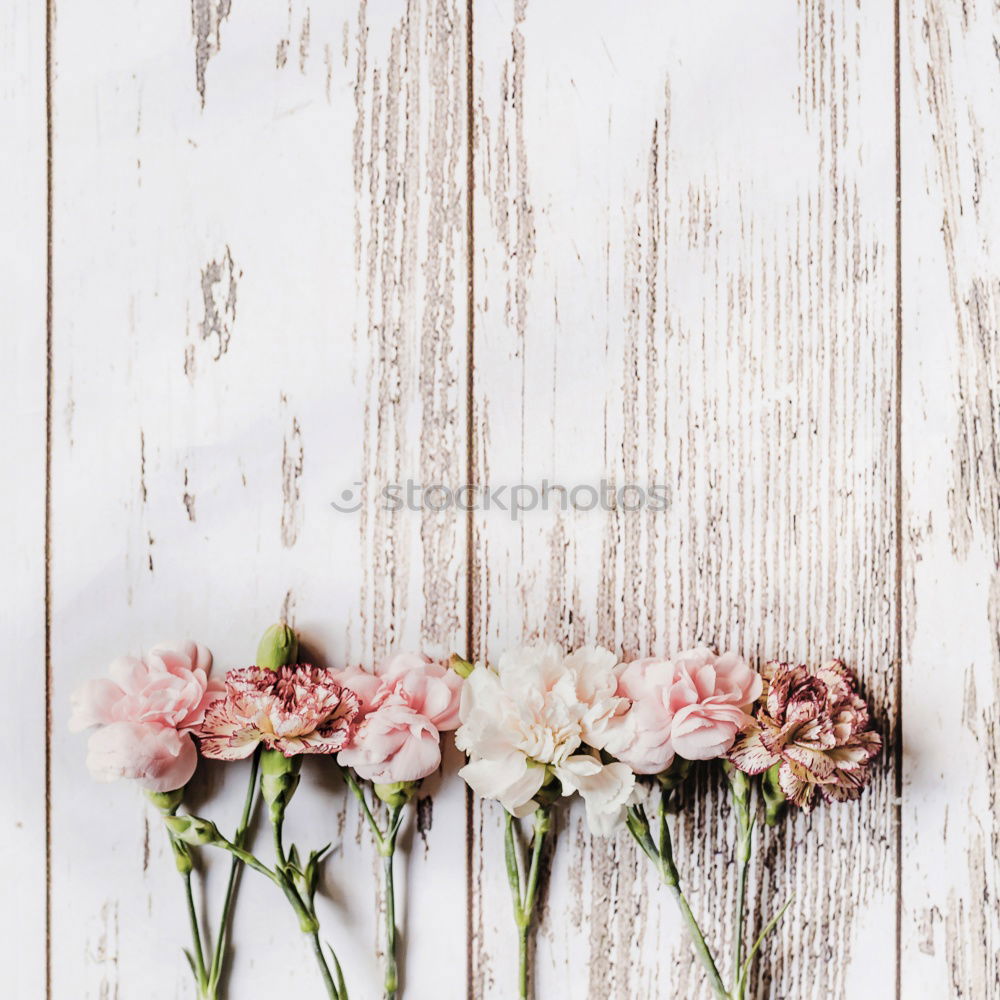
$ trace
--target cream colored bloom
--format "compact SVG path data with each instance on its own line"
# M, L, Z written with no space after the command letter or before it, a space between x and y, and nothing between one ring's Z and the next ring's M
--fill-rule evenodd
M634 775L624 763L604 764L596 751L603 746L609 722L627 708L627 701L616 696L615 655L599 647L586 647L566 655L555 643L521 646L505 653L495 667L478 666L464 683L456 744L469 755L469 763L459 772L477 795L497 800L516 817L526 816L537 807L540 790L556 780L564 796L578 791L586 803L589 825L594 833L608 835L617 824L634 787Z

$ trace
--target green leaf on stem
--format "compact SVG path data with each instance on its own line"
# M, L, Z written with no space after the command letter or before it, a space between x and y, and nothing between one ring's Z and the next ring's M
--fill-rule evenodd
M334 970L336 977L336 988L339 1000L349 1000L345 981L342 968L336 953L332 946L327 942L326 946L330 953L334 966Z
M741 995L745 986L751 965L765 940L776 927L793 901L795 896L791 896L766 925L750 950L738 974L738 988Z

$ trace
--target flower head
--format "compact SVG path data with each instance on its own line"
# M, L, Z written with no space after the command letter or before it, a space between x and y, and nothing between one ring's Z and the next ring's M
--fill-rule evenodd
M280 751L286 758L301 754L333 754L340 750L350 738L359 708L356 696L337 682L334 672L302 664L295 666L282 666L275 671L256 667L233 670L226 676L225 697L212 704L198 733L205 757L232 761L248 757L259 744Z
M671 658L645 658L618 666L618 695L628 700L628 711L611 720L605 748L640 774L659 774L671 765L675 754L687 760L709 760L720 756L731 748L738 733L753 722L747 710L760 695L762 683L759 675L735 652L718 655L703 646L677 654Z
M591 830L601 834L609 834L620 817L633 789L634 776L626 764L605 764L594 751L603 747L610 722L628 704L616 695L615 656L607 650L590 646L565 655L554 643L513 648L502 656L495 668L477 667L463 685L460 727L456 735L457 746L468 753L470 760L460 773L473 790L483 797L497 799L515 816L525 816L537 807L539 793L557 781L564 796L578 791L585 800Z
M867 706L857 692L855 678L842 662L836 659L819 667L773 662L763 667L768 689L756 709L754 725L739 738L728 755L733 764L749 774L758 774L777 764L779 784L788 800L807 810L811 808L817 789L828 802L855 799L869 779L869 761L881 750L881 736L871 729Z
M89 739L87 765L93 776L103 782L122 777L136 779L150 792L167 792L183 787L193 775L197 762L197 752L190 734L202 723L209 703L222 695L222 682L209 679L212 663L211 652L192 641L155 646L144 658L122 657L109 666L108 677L89 680L72 695L71 732L98 726Z
M386 785L419 780L435 771L441 762L440 734L457 727L462 678L445 665L418 654L405 653L392 656L377 665L372 673L355 666L336 672L337 680L356 695L360 706L359 723L350 740L339 755L339 762L354 769L359 776Z

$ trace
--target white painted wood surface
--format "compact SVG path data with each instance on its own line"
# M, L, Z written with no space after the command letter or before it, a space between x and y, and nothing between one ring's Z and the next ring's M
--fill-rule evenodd
M491 516L481 527L480 635L488 651L537 632L570 645L594 640L630 656L709 643L766 658L842 656L856 667L886 729L895 685L895 423L893 26L890 9L846 4L765 5L715 4L693 18L671 3L631 9L599 2L578 18L549 3L476 8L476 429L484 480L669 486L671 503L666 513L586 511L529 515L519 524ZM790 891L797 899L761 964L761 995L802 998L893 995L895 971L895 841L892 768L886 765L859 807L819 810L760 840L772 872L754 911L764 919ZM536 964L539 995L605 998L709 996L670 900L625 838L606 844L588 838L581 811L564 822ZM725 956L736 889L729 814L719 789L698 784L676 837L692 900ZM474 996L507 997L512 939L506 928L497 809L485 808L478 829Z
M975 2L961 5L930 1L908 3L902 25L902 150L904 374L903 395L906 580L903 716L906 735L903 796L903 996L996 997L1000 993L1000 783L1000 474L1000 266L994 257L1000 214L1000 146L991 111L1000 96L996 43L1000 22L995 5Z
M0 563L4 568L2 623L8 664L4 670L8 716L15 723L6 740L4 809L0 812L0 855L5 859L2 882L5 904L0 909L0 965L5 971L5 988L15 997L45 996L46 890L46 658L45 542L47 349L46 338L46 114L45 8L28 0L7 4L0 16L3 58L0 62L0 128L6 137L0 157L5 181L0 190L0 262L5 300L4 362L0 367L4 460L9 484L0 493Z
M55 266L53 551L53 996L187 997L182 896L157 819L125 785L95 789L82 770L83 744L64 727L70 690L120 649L138 650L161 637L188 633L211 645L221 669L251 661L261 629L286 614L320 662L366 661L398 646L449 650L464 628L464 518L336 512L330 504L358 482L453 480L465 469L464 178L464 28L449 5L380 4L376 11L243 6L216 20L216 4L195 4L195 32L209 31L199 50L184 7L94 3L60 10L56 34ZM377 996L376 858L360 816L325 761L310 761L288 822L288 837L302 845L338 844L328 866L324 932L342 954L359 1000ZM411 863L401 862L406 937L408 977L459 996L464 991L465 961L442 966L436 949L442 924L465 956L465 792L453 775L406 844ZM247 877L237 907L232 995L308 991L317 985L312 956L275 888ZM206 766L204 809L232 828L245 792L245 767ZM218 903L224 858L209 868L208 898Z
M708 640L758 657L842 655L858 670L890 748L860 805L821 809L761 838L754 879L758 920L790 891L797 901L760 962L759 999L995 997L999 990L997 752L1000 607L998 275L991 256L996 217L997 13L984 1L908 0L898 8L836 0L765 4L478 2L384 0L330 5L203 0L181 5L57 1L51 13L53 90L45 108L45 7L16 0L4 15L3 121L7 126L4 259L15 332L2 374L11 480L2 500L15 723L13 790L0 830L15 906L5 907L0 939L16 998L188 998L181 891L159 827L132 789L88 782L82 740L66 733L69 691L115 656L185 632L212 646L221 669L249 661L262 627L287 614L321 663L369 659L393 647L497 651L528 636L606 643L627 655ZM576 808L562 815L535 958L538 997L707 997L673 911L626 840L593 842ZM452 757L405 844L405 995L413 1000L508 997L515 943L500 850L498 809L468 803ZM310 762L288 830L301 844L339 843L327 869L323 930L346 958L354 998L378 997L375 854L354 808L323 762ZM665 484L671 500L665 513L562 511L386 514L373 496L387 482L462 483L470 465L478 484ZM313 964L273 887L244 878L237 913L231 996L314 990ZM699 780L676 836L693 903L726 955L733 890L728 809L718 787ZM239 767L210 765L194 798L225 826L235 822L246 776ZM52 355L46 359L46 109L52 117ZM207 900L217 906L224 862L207 867ZM45 553L51 551L51 629L45 627ZM51 711L49 782L38 741ZM357 514L333 510L347 489L362 501ZM46 384L54 391L46 456ZM902 241L896 244L898 166Z

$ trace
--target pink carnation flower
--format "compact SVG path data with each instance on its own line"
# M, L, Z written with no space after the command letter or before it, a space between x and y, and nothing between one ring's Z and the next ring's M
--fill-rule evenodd
M142 659L123 656L109 665L109 677L89 680L72 695L71 732L97 727L89 738L87 766L98 781L111 781L121 777L136 779L149 791L167 792L187 784L197 767L197 752L190 734L202 723L208 705L222 694L223 683L209 679L212 663L211 652L194 642L158 645Z
M404 653L395 655L382 662L370 673L359 667L351 667L337 673L339 682L354 692L360 703L362 720L351 740L338 756L340 763L353 769L360 777L382 784L420 780L435 771L441 762L440 732L456 729L459 722L461 677L444 665L421 655Z
M358 700L352 692L341 687L332 671L301 664L296 666L282 666L277 672L253 666L230 671L226 677L225 696L211 705L198 732L202 753L209 758L233 761L247 758L258 745L279 750L286 758L302 754L334 754L343 747L351 735L358 712Z
M630 701L628 711L610 720L604 748L639 774L657 774L669 767L676 754L688 760L705 760L717 758L729 750L741 730L753 722L747 710L760 695L762 684L760 676L737 654L730 652L718 655L703 647L679 653L674 658L646 658L619 665L617 695Z
M857 798L869 779L869 763L882 747L881 737L871 727L867 704L858 694L854 676L839 659L818 667L772 662L763 667L769 688L756 710L754 723L730 750L729 760L747 774L758 774L779 763L779 785L788 800L808 812L818 791L828 801L843 801Z

